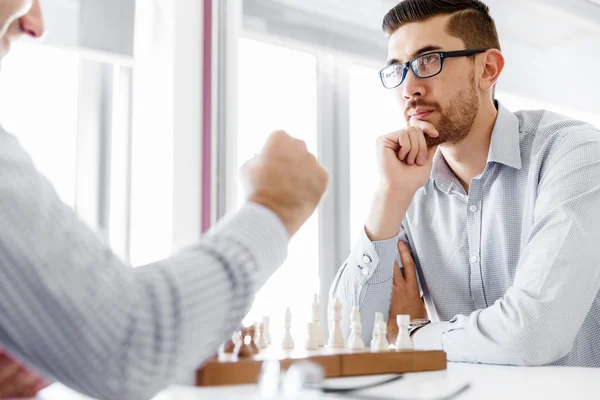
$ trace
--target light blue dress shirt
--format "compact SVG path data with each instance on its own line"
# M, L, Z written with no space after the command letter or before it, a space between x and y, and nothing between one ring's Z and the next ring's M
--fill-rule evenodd
M342 325L347 338L352 306L360 306L364 341L370 343L375 311L383 312L387 319L390 302L394 259L398 257L396 242L402 240L408 243L417 267L418 277L429 317L433 322L416 332L414 339L416 349L444 349L450 361L519 365L558 365L600 367L600 171L600 132L594 126L543 110L513 112L499 104L499 112L493 131L487 164L482 174L472 179L468 195L439 151L435 156L430 181L416 193L396 237L381 242L371 242L364 232L347 260L338 272L331 289L330 298L339 297L344 304Z

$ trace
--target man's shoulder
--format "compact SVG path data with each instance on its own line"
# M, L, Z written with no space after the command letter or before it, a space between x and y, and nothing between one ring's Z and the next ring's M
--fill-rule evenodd
M563 153L583 144L593 142L600 143L600 130L592 124L550 111L544 110L529 110L514 112L519 119L521 138L521 147L527 146L531 146L532 157L534 155L545 157L551 156L554 153Z
M541 142L554 139L565 138L569 136L574 137L580 137L583 139L591 137L600 137L600 130L590 123L572 118L558 113L546 110L525 110L514 112L519 119L520 131L524 137L531 136Z

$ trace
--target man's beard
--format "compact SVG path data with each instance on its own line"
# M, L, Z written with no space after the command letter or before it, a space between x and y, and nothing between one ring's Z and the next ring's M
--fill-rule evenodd
M450 100L445 110L442 110L438 102L428 102L424 100L416 100L407 104L406 110L413 110L418 107L438 111L441 116L440 121L435 126L439 133L439 137L431 137L425 133L426 144L429 147L446 143L457 144L467 137L475 121L480 105L474 81L474 79L471 79L471 85L466 89L462 90ZM407 124L411 123L407 113Z

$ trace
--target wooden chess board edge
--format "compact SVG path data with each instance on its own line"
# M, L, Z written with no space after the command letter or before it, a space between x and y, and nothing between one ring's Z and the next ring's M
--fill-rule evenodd
M388 352L374 353L369 352L346 354L316 356L294 359L281 359L281 368L285 370L295 363L309 360L317 363L322 367L327 378L396 373L419 372L442 370L447 369L447 362L446 353L442 351L415 351L399 352L392 351ZM262 365L262 361L249 359L236 362L210 362L196 372L196 386L213 386L257 383Z

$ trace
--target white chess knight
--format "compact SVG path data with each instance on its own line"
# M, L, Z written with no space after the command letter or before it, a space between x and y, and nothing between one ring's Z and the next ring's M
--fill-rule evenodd
M271 345L272 341L269 329L270 321L270 317L268 316L263 316L262 319L263 324L264 322L265 327L265 331L264 336L267 343L267 346Z
M396 351L409 350L413 350L414 346L411 339L408 331L410 323L410 315L397 315L396 317L398 328L398 334L397 339L395 343Z
M389 348L389 343L387 339L387 324L383 321L382 317L381 320L375 322L375 328L376 334L375 334L371 343L371 351L376 352L387 351Z
M307 334L304 348L309 351L313 351L318 349L318 345L315 339L316 339L314 335L315 331L314 326L314 322L308 322L307 327Z
M254 339L256 344L259 349L264 349L268 347L268 344L266 340L265 333L265 326L264 322L258 322L256 330L255 339Z
M328 348L344 348L345 346L344 339L342 334L341 323L342 305L339 299L336 298L330 310L332 315L331 316L331 328L329 333Z
M291 323L292 317L291 312L289 306L286 309L284 320L284 329L285 329L281 346L282 350L293 350L295 346L291 333Z
M313 297L312 310L312 314L311 318L313 325L312 325L314 340L318 347L324 347L324 340L323 333L320 322L320 304L318 294L314 294Z

